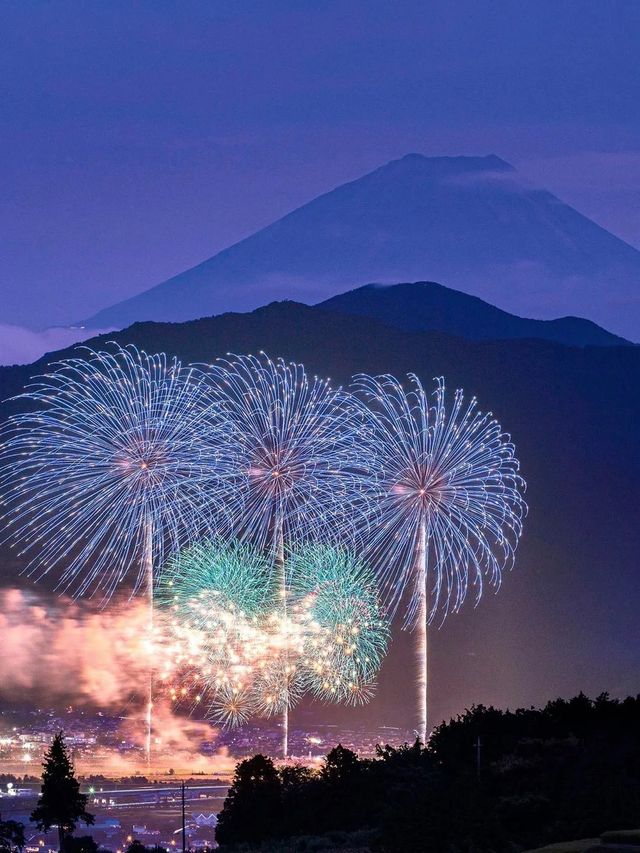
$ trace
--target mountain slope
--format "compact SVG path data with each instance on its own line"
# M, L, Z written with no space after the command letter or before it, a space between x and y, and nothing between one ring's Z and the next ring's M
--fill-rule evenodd
M310 372L345 383L354 372L416 372L430 386L434 376L445 375L449 390L462 385L469 396L476 394L484 411L490 409L514 438L528 487L529 513L514 572L505 576L498 596L487 590L478 609L472 607L472 593L461 615L450 617L442 630L432 629L430 641L431 710L434 721L455 714L476 701L514 707L544 701L554 695L571 695L582 689L593 695L605 689L617 696L640 690L640 589L637 558L640 548L637 508L640 504L640 444L636 438L640 414L640 347L570 347L538 340L467 341L438 333L401 330L370 320L291 303L279 303L245 315L230 314L183 324L140 323L110 337L153 351L163 350L187 361L209 361L228 352L266 352L303 361ZM399 724L409 723L413 680L413 639L397 630L391 652L382 670L378 694L369 708L351 710L322 707L315 718ZM43 370L46 363L71 352L65 350L32 366L0 369L0 396L18 392L29 376ZM14 551L1 550L0 563L5 582L13 582L20 562ZM0 416L11 408L3 403Z
M481 297L519 315L544 318L588 313L593 320L631 339L640 339L640 253L548 193L527 187L511 166L495 156L429 158L414 154L395 161L319 197L208 260L139 295L98 313L85 324L91 327L123 326L140 319L179 321L227 311L252 309L270 300L288 298L312 302L364 283L433 280Z
M531 338L555 341L573 346L599 345L603 346L630 344L626 340L607 331L591 321L576 317L566 317L553 320L536 320L518 317L502 310L480 299L443 286L434 282L416 282L385 286L369 284L331 298L319 304L321 309L358 316L374 318L397 328L418 331L438 331L472 340Z

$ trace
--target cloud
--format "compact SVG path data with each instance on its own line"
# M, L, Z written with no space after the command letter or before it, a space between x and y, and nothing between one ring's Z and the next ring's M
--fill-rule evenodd
M105 329L92 329L81 327L52 327L41 331L37 331L18 326L0 323L0 365L28 364L38 359L47 352L55 351L97 335L113 330L113 328Z

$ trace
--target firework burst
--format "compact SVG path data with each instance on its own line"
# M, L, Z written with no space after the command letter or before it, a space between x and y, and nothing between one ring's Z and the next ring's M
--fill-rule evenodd
M207 368L214 411L224 418L234 450L233 460L236 470L236 481L228 492L228 509L234 522L233 533L271 556L278 582L283 621L287 622L288 594L285 573L285 557L295 544L328 536L341 540L361 531L369 515L366 500L370 481L360 449L361 432L366 422L350 394L331 387L329 381L309 377L301 364L272 360L263 355L232 356ZM283 706L283 753L286 758L288 748L288 709L292 704L285 699L276 703ZM287 647L282 650L282 672L288 674L294 665L287 660ZM283 689L286 694L289 675L283 678ZM298 679L292 678L291 689L295 689Z
M355 704L369 699L387 642L388 629L377 604L374 579L359 561L345 552L318 546L305 548L291 556L286 565L290 602L285 614L270 560L245 542L205 541L173 557L162 576L157 597L171 640L164 645L168 656L164 669L168 690L174 700L195 705L203 699L208 717L227 726L240 725L251 717L287 714L307 691L326 701Z
M325 532L345 531L356 516L366 520L366 497L370 484L360 446L363 419L351 396L340 389L333 389L328 381L309 377L301 364L273 361L263 354L258 357L249 355L220 360L206 370L215 411L224 418L234 450L233 459L237 476L230 499L230 514L235 520L234 533L278 560L292 543L321 538Z
M294 553L286 566L292 599L299 621L307 626L304 649L305 676L312 692L321 699L359 705L372 696L376 678L389 641L389 626L380 609L375 575L350 551L325 545L309 545Z
M171 658L167 670L172 698L200 702L203 696L208 703L208 713L212 718L238 722L252 714L255 709L246 685L251 684L256 663L266 656L266 637L264 627L264 615L274 607L274 592L270 562L248 544L214 539L198 543L171 558L162 574L156 598L173 640L167 649ZM179 672L181 687L175 687L171 682Z
M522 528L526 506L523 499L524 482L520 476L514 445L494 418L477 410L475 398L465 405L463 393L458 389L448 410L444 382L439 379L433 397L429 398L417 376L410 374L408 392L393 376L356 376L355 389L367 403L374 440L372 459L378 486L377 520L366 551L378 568L392 612L409 593L405 625L418 630L418 731L423 740L426 736L427 690L426 627L439 611L443 620L449 611L457 611L463 604L470 584L475 587L477 602L481 595L485 578L497 589L503 568L511 565Z
M221 452L224 432L209 412L204 430L205 396L201 375L162 355L148 355L132 347L99 352L83 348L83 357L60 361L52 372L37 379L18 399L24 402L26 412L12 416L3 427L0 454L0 478L8 537L29 557L28 571L38 576L59 572L58 588L76 595L99 593L107 600L121 582L132 579L135 588L147 581L153 566L162 564L169 553L200 534L219 489L223 459L229 457Z

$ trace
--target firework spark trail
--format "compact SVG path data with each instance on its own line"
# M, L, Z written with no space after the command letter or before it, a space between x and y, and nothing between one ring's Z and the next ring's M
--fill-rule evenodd
M362 410L369 413L374 441L371 454L378 491L377 519L365 552L379 570L391 612L395 611L408 590L410 594L404 626L418 629L418 734L424 739L427 733L427 626L439 612L442 619L462 606L470 583L476 587L476 603L482 595L484 577L497 589L503 568L512 565L526 507L522 495L525 485L520 475L514 446L493 416L477 411L475 397L465 406L462 390L456 391L452 406L447 410L444 381L438 380L432 403L418 378L410 373L411 388L407 392L396 378L389 375L373 378L364 374L355 378L354 390L365 402Z
M152 631L153 573L169 554L202 533L210 517L223 518L218 506L212 513L212 503L223 491L219 486L224 477L224 461L231 458L224 441L225 431L208 408L202 374L162 355L148 355L132 347L122 348L114 344L108 352L80 348L84 356L56 363L54 371L39 378L17 398L25 403L26 412L12 416L2 428L0 455L0 480L8 538L30 557L27 570L38 577L59 572L58 589L77 595L100 593L105 603L133 569L135 590L146 583L150 604L149 627ZM148 740L151 733L151 695L148 701Z
M288 603L288 593L284 568L285 555L296 543L327 538L342 540L362 531L369 517L367 502L371 482L366 473L368 464L361 454L361 433L367 423L351 396L340 389L333 389L327 380L308 377L302 365L261 356L231 356L208 367L204 372L209 381L214 411L223 416L233 442L237 481L227 493L234 534L270 556L279 581L281 604L286 620ZM283 704L283 753L287 752L288 713L289 703ZM290 670L285 661L283 668L285 693Z

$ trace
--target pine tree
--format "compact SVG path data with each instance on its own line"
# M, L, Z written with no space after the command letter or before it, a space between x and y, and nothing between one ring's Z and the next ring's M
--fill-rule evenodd
M43 766L41 793L36 808L31 815L31 819L41 831L48 831L54 826L58 826L59 848L62 852L65 836L73 832L78 822L81 821L88 825L94 823L94 816L86 811L87 796L80 793L79 784L76 778L73 765L68 755L64 742L63 733L59 732L54 738L50 748L46 754Z

